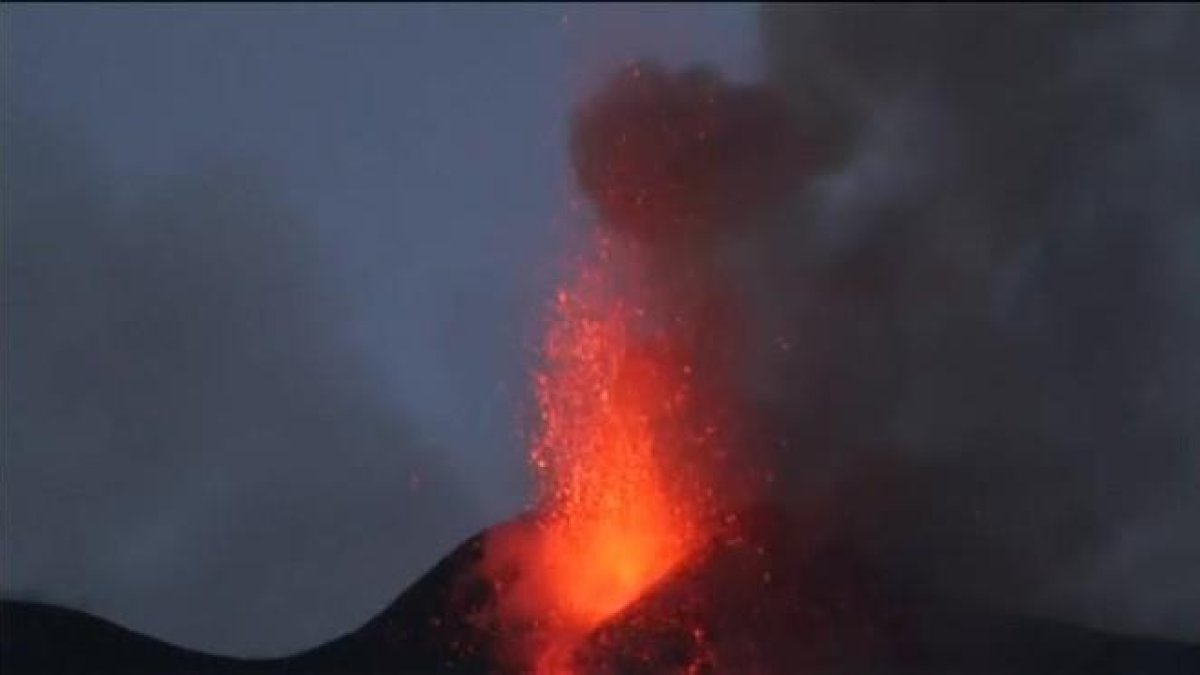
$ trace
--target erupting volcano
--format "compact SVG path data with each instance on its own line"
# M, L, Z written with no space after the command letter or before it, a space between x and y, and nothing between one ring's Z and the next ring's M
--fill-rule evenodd
M686 441L694 413L687 354L669 329L644 326L648 315L639 298L620 293L615 272L623 267L608 242L601 241L596 255L580 267L577 279L558 292L545 346L545 366L536 379L542 429L531 453L542 491L542 516L530 545L524 603L540 614L547 632L537 666L546 673L563 671L575 641L631 603L704 540L711 503L698 461L688 462L683 452L703 447L704 437Z
M517 658L543 672L569 672L574 650L588 634L623 610L736 519L721 514L729 505L716 478L728 472L730 331L732 308L709 253L733 210L764 196L740 194L730 187L767 185L734 151L750 151L755 162L775 163L760 172L778 178L782 146L763 153L768 144L747 142L746 130L765 120L760 132L780 139L779 111L763 106L760 92L736 90L701 72L674 78L638 64L619 75L603 95L583 108L576 129L575 160L581 184L596 206L602 223L556 295L535 380L540 426L530 453L539 488L539 505L531 523L496 538L492 546L511 574L496 573L501 617L533 627Z
M776 438L766 414L755 412L741 384L748 356L762 351L766 329L748 335L753 316L726 254L749 229L766 224L815 163L789 109L766 87L732 85L703 70L672 75L644 63L627 68L580 110L571 130L575 174L597 217L552 298L533 381L539 415L528 454L538 489L535 507L515 521L494 525L456 548L375 617L347 634L289 657L256 659L224 657L184 649L82 613L33 603L4 603L0 659L8 673L174 673L222 675L452 673L674 673L1058 675L1200 674L1200 646L1116 635L976 606L890 573L885 559L853 530L860 512L876 517L884 510L869 502L885 491L895 467L869 464L802 489L785 473L780 481L801 495L770 493L770 473L756 465L756 449ZM794 446L802 453L822 442L841 452L836 435L803 434Z

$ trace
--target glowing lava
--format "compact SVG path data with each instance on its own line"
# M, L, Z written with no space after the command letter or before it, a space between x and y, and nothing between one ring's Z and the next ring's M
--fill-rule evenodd
M636 64L617 75L599 95L582 107L572 130L572 159L580 185L598 211L594 245L573 268L573 275L557 293L535 380L541 422L530 453L540 494L533 516L491 539L488 561L500 623L511 630L517 665L543 672L570 672L575 648L596 628L635 601L712 537L732 494L726 447L739 414L727 399L735 389L737 306L722 267L724 238L742 230L747 214L777 199L803 162L783 104L761 88L733 86L702 70L673 76L655 67Z
M521 659L542 673L570 672L574 647L593 629L633 602L705 540L711 492L700 488L703 462L693 461L698 448L705 447L712 430L695 433L694 392L686 342L676 321L660 321L638 279L638 263L627 253L619 256L602 238L594 254L578 264L575 277L557 292L543 348L543 365L534 378L541 423L530 454L540 489L536 521L495 546L520 569L519 578L502 591L501 614L532 626L532 635L522 648Z
M688 406L687 364L665 335L642 335L638 321L645 311L620 295L609 276L616 265L607 249L597 265L583 269L574 286L558 291L553 322L546 337L544 370L537 376L537 392L543 427L532 452L548 509L542 549L548 591L555 611L565 622L589 629L628 604L679 561L696 543L701 512L691 503L674 461L678 448L669 447Z

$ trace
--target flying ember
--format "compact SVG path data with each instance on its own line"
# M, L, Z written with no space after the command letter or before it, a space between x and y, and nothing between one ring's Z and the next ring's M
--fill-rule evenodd
M534 378L541 425L530 454L539 485L539 520L513 546L523 572L507 599L507 613L523 615L538 626L530 654L523 655L539 672L568 672L574 646L597 626L626 607L704 541L711 493L705 490L698 463L687 461L686 452L697 447L688 351L677 332L677 322L655 321L651 297L638 291L636 255L601 237L556 295L543 347L543 365Z
M584 268L572 286L559 291L545 347L546 365L535 381L543 427L532 454L548 508L542 554L546 567L546 583L553 609L568 623L588 628L620 610L662 575L696 543L700 510L686 502L684 486L671 484L670 437L688 403L686 364L664 335L639 335L639 307L617 293L609 276L615 263L611 250L603 250L596 265Z
M597 99L585 105L574 127L573 158L580 184L595 206L601 222L555 295L534 380L540 423L529 454L538 485L538 505L531 519L492 539L490 561L501 621L518 628L513 639L516 663L543 673L571 672L576 649L588 635L633 603L713 539L728 501L726 453L733 419L730 406L737 307L718 267L719 239L741 221L735 211L765 200L760 190L774 187L755 176L780 173L758 165L786 156L787 144L764 142L746 129L778 130L778 116L756 90L741 90L703 73L671 77L655 68L636 66L617 76ZM683 625L685 634L701 634Z

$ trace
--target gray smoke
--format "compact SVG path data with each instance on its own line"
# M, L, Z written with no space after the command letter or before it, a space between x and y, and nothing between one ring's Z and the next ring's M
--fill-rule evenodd
M756 370L756 396L774 415L772 443L785 490L800 495L835 474L864 513L863 541L906 576L995 602L1111 628L1194 639L1200 630L1200 309L1200 191L1200 11L1188 6L989 8L767 6L762 14L770 77L822 144L823 170L754 246L757 296L772 349Z
M242 654L284 653L321 642L370 618L472 528L479 517L472 497L462 492L435 447L421 440L351 340L353 303L323 277L326 270L317 231L282 202L268 171L243 162L221 161L145 183L130 204L115 203L111 182L84 142L43 121L9 110L4 125L5 386L4 391L4 593L82 608L139 630L196 647Z

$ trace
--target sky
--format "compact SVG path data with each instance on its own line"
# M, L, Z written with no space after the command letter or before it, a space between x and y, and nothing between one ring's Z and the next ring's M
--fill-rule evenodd
M528 368L559 259L587 214L574 210L565 142L571 107L602 78L630 59L651 56L675 67L704 60L734 79L754 80L761 69L754 5L658 6L454 5L10 6L3 9L7 313L11 328L5 401L5 593L81 607L139 630L189 646L236 654L279 654L313 644L361 624L461 538L519 511L531 497L524 452L529 415Z

